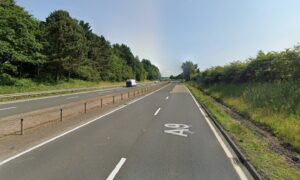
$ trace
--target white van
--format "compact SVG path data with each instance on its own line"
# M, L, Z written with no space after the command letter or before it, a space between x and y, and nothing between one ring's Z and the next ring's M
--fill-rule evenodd
M133 79L128 79L126 82L126 87L135 87L136 85L136 81Z

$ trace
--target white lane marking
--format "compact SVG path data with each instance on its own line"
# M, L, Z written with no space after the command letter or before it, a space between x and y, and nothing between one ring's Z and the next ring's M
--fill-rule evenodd
M194 133L188 129L192 126L190 126L185 124L165 124L164 126L168 128L173 128L170 130L164 130L164 133L167 133L179 136L188 137L188 135L183 133L186 132L192 134Z
M169 98L168 95L165 99L166 100L170 99Z
M168 86L164 86L159 89L137 99L132 101L126 105L123 105L107 113L89 121L72 129L65 132L41 143L15 155L4 160L0 162L0 166L1 166L6 163L23 155L40 147L57 139L74 131L91 123L95 121L99 120L104 117L117 111L124 108L125 107L149 96L166 87Z
M161 109L162 108L158 108L154 114L155 117L159 112Z
M78 96L74 96L66 98L67 99L74 99L80 97Z
M8 108L4 108L0 109L0 111L12 109L15 109L17 107L6 107Z
M105 92L102 91L100 92L97 93L99 94L101 94L106 93L111 91L103 91Z
M226 155L230 160L230 161L241 180L248 180L247 176L245 174L240 166L233 161L233 155L225 144L221 137L220 136L217 132L216 128L212 125L211 121L209 120L199 104L188 88L187 88L196 105L199 109L201 113L204 117L206 121L211 129L213 133L216 137L221 146L224 151Z
M114 169L106 179L107 180L113 180L116 175L125 162L126 160L126 158L121 158L121 159Z

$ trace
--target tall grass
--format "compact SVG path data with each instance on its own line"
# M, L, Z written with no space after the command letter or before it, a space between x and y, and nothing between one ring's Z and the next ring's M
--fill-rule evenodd
M274 83L256 83L234 84L215 84L207 86L200 85L204 91L237 111L241 114L247 117L253 121L259 124L269 128L272 132L274 134L286 143L291 145L298 151L300 151L300 82L278 82Z
M262 179L299 179L300 175L299 168L291 167L284 157L279 155L270 149L268 145L264 140L260 138L253 132L247 128L244 124L237 121L232 118L222 109L218 106L216 106L210 98L191 85L187 84L189 88L196 98L200 101L205 104L208 109L213 115L216 119L226 130L241 149L246 156L262 177Z

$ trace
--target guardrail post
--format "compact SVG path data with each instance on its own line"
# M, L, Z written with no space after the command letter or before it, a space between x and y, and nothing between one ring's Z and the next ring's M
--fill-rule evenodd
M130 97L130 92L128 92L128 100Z
M63 119L63 109L60 109L60 121L64 120Z
M21 135L23 135L23 118L21 118L20 123L21 126L20 131Z
M123 99L123 93L121 93L121 102Z
M103 99L101 97L101 109L103 106Z
M113 105L115 101L114 95L113 98Z
M85 107L85 114L87 111L87 103L86 102L84 103Z

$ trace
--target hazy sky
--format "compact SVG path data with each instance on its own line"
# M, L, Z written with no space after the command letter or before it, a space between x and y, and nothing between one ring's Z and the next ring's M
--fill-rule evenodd
M72 17L89 22L96 33L100 35L104 35L111 43L125 43L132 49L133 53L141 58L145 58L149 59L160 68L163 76L167 76L180 73L180 66L183 61L187 60L191 60L198 64L201 70L212 66L225 64L235 60L242 60L255 55L260 50L268 51L275 50L282 50L293 46L300 42L300 0L16 0L18 4L22 6L36 18L43 20L54 10L61 9L69 11Z

